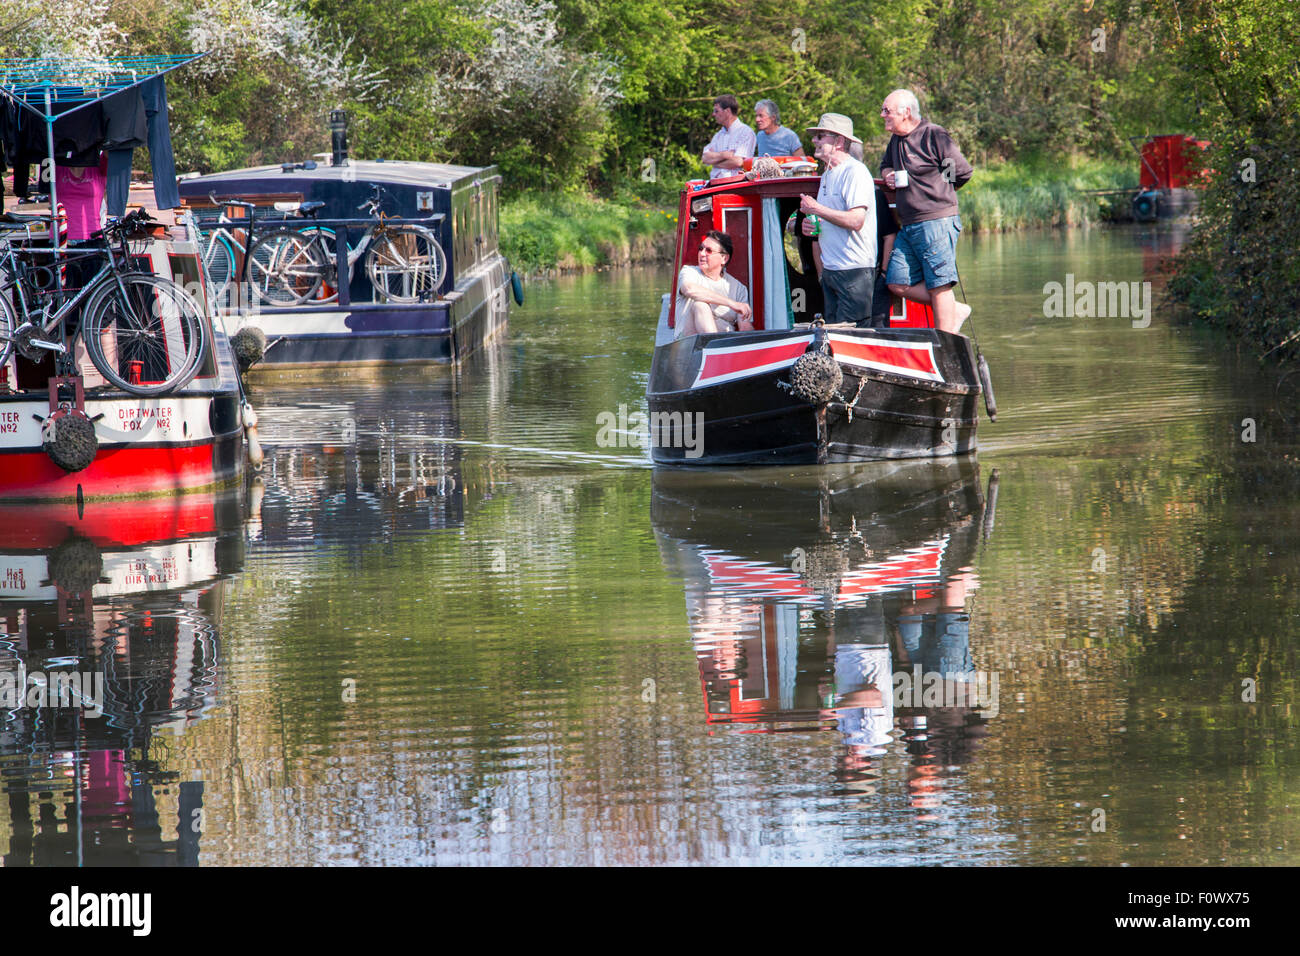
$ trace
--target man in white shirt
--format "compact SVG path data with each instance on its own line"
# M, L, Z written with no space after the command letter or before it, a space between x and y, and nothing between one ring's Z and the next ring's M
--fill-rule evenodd
M724 233L713 230L701 242L697 256L698 266L684 265L679 273L675 317L678 338L699 334L753 330L752 309L748 300L748 291L744 285L724 270L733 252L732 239Z
M828 323L849 323L867 327L871 322L875 267L878 253L874 182L868 168L849 154L849 145L862 142L853 133L853 120L841 114L829 113L822 115L819 125L808 129L815 149L814 156L825 164L817 199L804 195L801 200L801 210L806 216L815 215L821 221L815 225L806 217L802 227L805 235L812 236L820 229L818 236L822 263L821 278L825 301L824 319Z
M704 164L711 167L710 179L735 175L742 171L744 158L754 158L756 138L753 129L738 119L738 102L732 94L725 94L715 98L712 115L721 128L700 155Z

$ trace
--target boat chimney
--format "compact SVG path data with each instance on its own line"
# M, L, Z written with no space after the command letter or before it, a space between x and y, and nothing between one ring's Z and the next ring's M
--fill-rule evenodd
M332 166L348 165L348 151L346 138L347 124L347 111L337 109L329 111L328 122L332 137Z

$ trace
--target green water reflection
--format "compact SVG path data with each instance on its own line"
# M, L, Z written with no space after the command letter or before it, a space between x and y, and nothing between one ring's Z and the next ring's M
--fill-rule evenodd
M1128 318L1045 318L1044 283L1145 281L1170 239L1129 230L962 240L963 280L998 391L1000 422L981 422L979 461L955 473L768 474L693 478L654 472L632 434L621 448L597 445L597 415L641 409L664 270L625 271L535 284L503 337L460 371L255 382L269 463L244 525L249 538L243 567L224 581L216 703L151 755L181 781L204 782L199 863L872 863L1291 864L1300 863L1295 700L1300 564L1294 503L1300 490L1300 440L1275 406L1275 379L1218 337L1172 324L1157 295L1149 329ZM995 713L939 708L855 708L878 662L844 648L887 646L886 669L909 670L922 640L939 640L960 616L971 672L999 675ZM0 820L0 848L14 840L13 823Z

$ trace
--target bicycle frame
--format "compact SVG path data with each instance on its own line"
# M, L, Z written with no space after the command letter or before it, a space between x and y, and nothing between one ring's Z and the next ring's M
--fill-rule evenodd
M0 285L0 295L13 291L12 299L18 310L19 327L33 325L46 335L50 334L93 293L97 291L107 275L112 275L121 294L125 296L125 289L120 278L120 268L114 256L113 244L109 242L102 247L83 249L60 249L61 259L47 268L56 269L74 261L97 257L105 260L99 270L69 299L51 313L49 303L40 309L43 321L34 323L32 309L27 300L25 273L28 267L18 260L17 253L11 245L4 255L4 260L13 277ZM67 330L65 326L60 329L62 342L39 342L42 346L63 356L69 353ZM61 288L40 293L40 298L51 298L68 293ZM53 249L40 247L28 247L21 251L32 253L51 253Z

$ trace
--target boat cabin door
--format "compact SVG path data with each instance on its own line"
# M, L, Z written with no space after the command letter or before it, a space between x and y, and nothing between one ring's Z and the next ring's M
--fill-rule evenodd
M754 265L762 262L761 248L755 248L761 241L761 232L758 227L760 221L757 199L753 197L721 194L713 197L714 227L732 238L733 252L725 270L744 285L748 291L756 330L766 328L763 312L763 288L761 270Z

